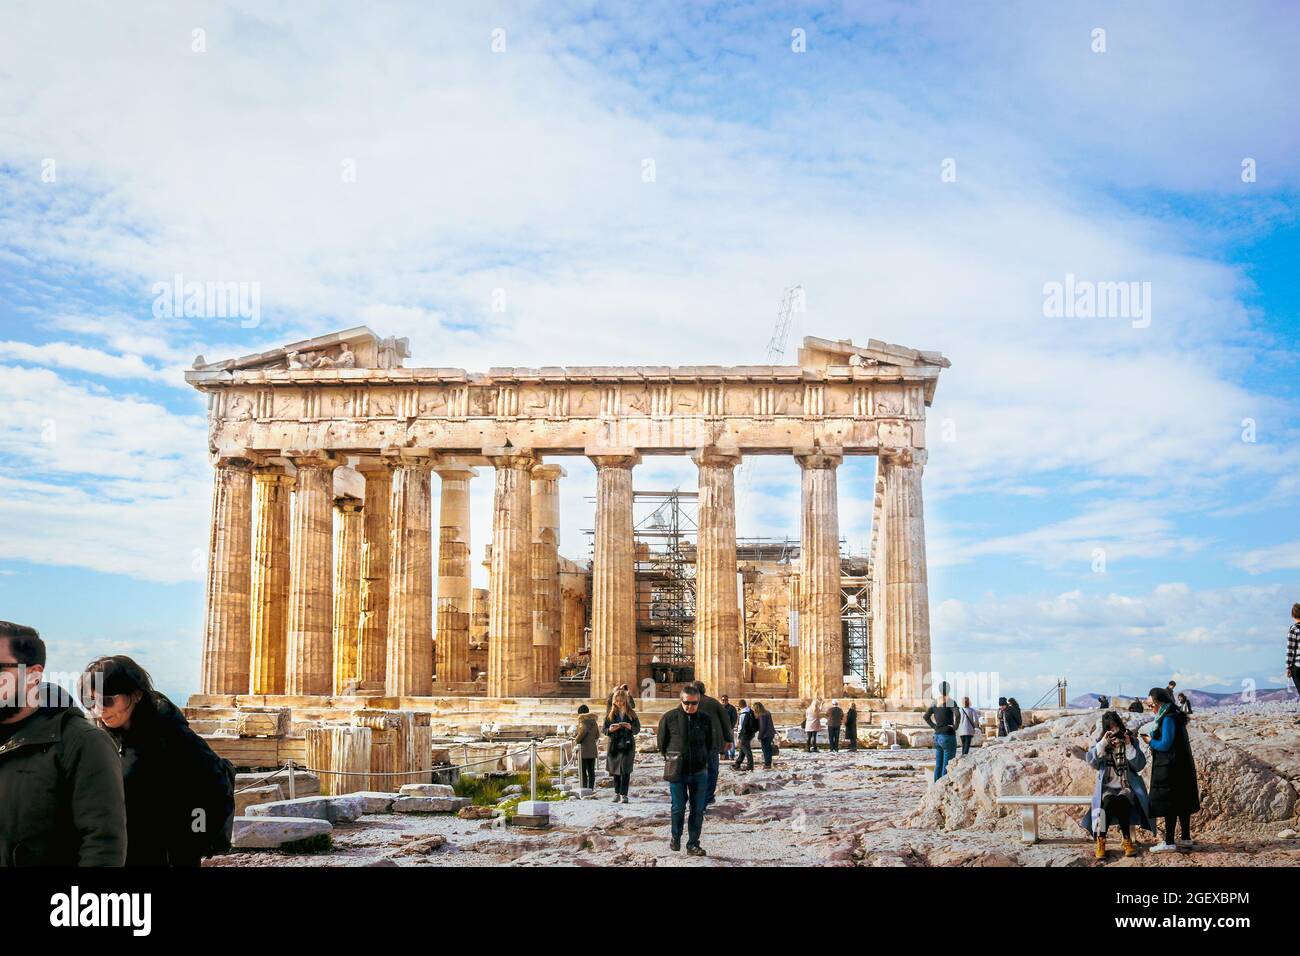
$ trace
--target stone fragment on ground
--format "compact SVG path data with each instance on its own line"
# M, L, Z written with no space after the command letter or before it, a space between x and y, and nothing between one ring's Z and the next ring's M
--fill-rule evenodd
M325 820L332 824L343 822L350 823L355 821L366 812L364 799L354 794L333 796L312 796L261 804L249 807L246 815L250 817L293 817Z
M278 849L294 843L332 833L333 827L328 821L321 819L294 817L283 818L238 816L233 823L232 846L236 849Z

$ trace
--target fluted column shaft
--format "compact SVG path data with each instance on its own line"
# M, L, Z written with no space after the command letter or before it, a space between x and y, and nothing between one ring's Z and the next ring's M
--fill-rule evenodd
M561 573L562 608L561 613L561 635L560 654L562 658L572 658L577 654L583 645L586 606L585 575L573 573Z
M527 451L515 449L488 456L495 469L495 484L490 579L487 695L491 697L530 696L534 691L535 682L532 649L532 607L533 587L531 571L532 522L531 517L531 472L537 463L536 457Z
M333 563L332 472L337 463L323 455L291 458L297 468L296 491L291 512L290 585L285 692L290 695L330 695L333 683L333 632L332 569Z
M561 605L558 546L560 529L559 480L566 472L559 465L539 465L533 469L531 477L531 516L532 522L531 573L533 581L533 624L532 637L535 681L539 684L555 683L559 675Z
M358 666L359 678L363 684L386 686L389 572L391 473L388 464L364 466L365 490L360 568L360 588Z
M473 468L436 468L441 480L440 498L437 605L436 654L436 675L438 684L468 682L470 678L469 652L472 605L470 557L471 549L470 524L470 481L475 475Z
M335 499L334 516L334 558L333 617L334 644L333 675L333 694L344 695L349 684L357 682L360 623L360 565L364 518L362 502L358 499L346 496Z
M836 469L842 459L840 455L818 449L796 456L802 470L800 597L799 693L802 698L824 698L841 696L843 692L843 641L840 617L840 568L837 482Z
M625 683L635 689L637 684L636 607L633 520L633 468L640 460L636 454L589 455L597 469L597 493L592 581L591 695L602 698L615 686Z
M206 616L201 671L201 687L204 694L246 694L249 687L250 652L250 620L252 479L251 462L227 458L217 461L214 477L206 590Z
M390 572L386 693L390 696L431 696L433 681L433 612L431 522L431 461L428 457L401 458L393 467L390 502Z
M293 479L277 467L256 468L253 478L252 554L250 598L250 693L258 695L271 694L279 695L285 692L290 565L290 507Z
M742 673L740 626L737 584L734 469L741 457L737 452L706 448L692 457L698 468L698 524L696 581L695 674L712 696L738 695Z
M922 475L925 457L924 450L914 450L886 463L885 470L884 521L885 547L886 659L887 689L890 699L920 700L927 695L924 680L931 667L931 652L922 486Z

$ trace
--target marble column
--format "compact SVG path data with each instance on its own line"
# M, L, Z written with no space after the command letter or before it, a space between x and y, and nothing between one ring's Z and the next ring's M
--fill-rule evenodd
M603 699L614 686L626 683L636 692L637 684L636 593L633 524L633 468L641 460L638 454L630 452L618 454L594 454L588 456L597 467L597 494L592 575L591 696Z
M885 599L887 611L885 622L886 667L889 677L888 694L891 699L920 700L927 696L924 680L931 667L931 653L922 487L922 476L926 452L920 449L909 449L893 455L885 464L884 525Z
M330 695L333 684L333 613L332 580L333 566L332 488L333 470L338 464L327 452L287 454L297 469L296 490L291 511L290 586L288 615L285 693L291 695Z
M738 607L734 479L734 469L741 459L737 450L701 449L693 458L698 468L698 527L696 572L695 677L704 682L708 694L715 697L725 694L738 697L742 674L740 619Z
M398 458L393 465L390 504L390 573L386 683L386 694L391 697L410 696L431 696L433 692L433 612L431 522L431 458L417 455Z
M886 639L887 603L884 584L885 570L884 496L885 482L884 475L885 459L878 459L873 508L873 520L870 553L871 595L870 639L872 651L873 679L875 686L881 688L882 697L888 686Z
M802 471L800 597L799 694L801 698L835 698L843 695L843 641L840 614L840 565L836 469L843 458L838 449L817 448L795 451Z
M250 567L252 492L252 464L243 458L222 458L216 462L212 502L206 590L206 611L200 685L203 694L247 694L250 682Z
M531 517L532 523L531 574L533 582L533 622L532 637L535 681L540 685L554 684L559 678L561 602L558 550L560 528L559 479L566 476L564 469L557 465L542 464L534 468L531 475Z
M285 691L290 564L290 505L294 479L277 466L254 469L253 481L252 554L252 575L250 593L251 678L249 692L256 695L282 695Z
M339 496L334 503L334 557L333 614L334 649L333 668L333 695L340 696L355 691L358 678L358 658L360 623L360 568L364 518L362 500L349 496Z
M566 571L561 573L561 591L562 597L560 657L573 659L584 645L586 621L586 574Z
M472 606L470 557L471 549L470 522L470 480L476 476L474 469L459 466L434 468L441 479L438 566L436 648L436 675L438 684L462 683L470 681L469 649Z
M525 448L490 449L487 456L495 468L495 485L490 578L487 697L529 697L536 691L532 647L532 608L533 586L531 571L532 520L531 515L531 472L537 464L537 457Z
M359 575L360 583L358 661L359 678L365 689L386 689L389 575L391 523L390 519L391 469L388 463L364 463L358 468L365 480L362 539Z

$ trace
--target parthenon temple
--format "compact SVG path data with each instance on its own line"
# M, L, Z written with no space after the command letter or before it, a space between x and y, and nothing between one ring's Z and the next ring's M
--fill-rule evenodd
M200 697L369 698L371 706L415 709L456 698L490 700L605 698L611 687L672 684L693 674L713 693L792 700L856 695L906 704L921 698L931 656L922 485L926 456L926 414L947 358L895 345L805 338L796 365L491 368L487 372L405 367L409 345L360 327L229 361L197 360L185 379L208 397L210 453L215 469ZM646 637L648 620L635 516L637 466L644 456L689 455L699 470L689 584L692 630L670 661ZM744 456L791 456L801 480L801 527L780 556L736 540L736 471ZM878 456L869 556L854 561L842 554L842 528L836 473L846 455ZM596 497L590 561L558 554L565 456L584 456L596 466ZM470 528L470 487L475 480L494 483L492 528ZM487 555L487 592L472 587L472 545ZM845 646L855 610L862 623L856 651ZM763 627L762 602L775 595L780 606Z

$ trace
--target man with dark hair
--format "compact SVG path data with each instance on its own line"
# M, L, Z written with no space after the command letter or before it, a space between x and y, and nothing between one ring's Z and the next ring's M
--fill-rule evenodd
M684 824L687 832L687 853L693 856L706 856L700 841L708 791L708 770L711 756L716 763L718 747L715 737L716 719L701 713L703 696L693 684L688 684L681 690L679 707L667 712L659 722L657 730L657 749L665 758L665 779L670 783L671 805L671 850L678 851ZM689 819L686 819L686 808L689 803Z
M713 747L710 753L708 765L708 782L706 806L715 802L716 791L720 768L720 759L722 751L730 751L734 740L733 726L723 705L720 701L707 695L706 687L702 681L696 680L692 685L700 697L699 711L701 715L711 718L714 723Z
M117 749L107 733L90 723L67 692L43 681L47 650L36 629L0 620L0 866L121 866L125 863L127 834L122 767Z
M733 733L737 722L739 712L737 707L731 704L729 696L724 694L719 699L726 714L727 726L733 728ZM726 759L731 760L735 758L734 738L732 742L725 751Z

